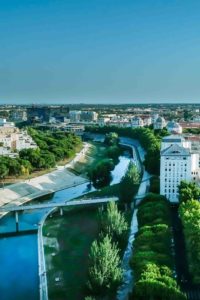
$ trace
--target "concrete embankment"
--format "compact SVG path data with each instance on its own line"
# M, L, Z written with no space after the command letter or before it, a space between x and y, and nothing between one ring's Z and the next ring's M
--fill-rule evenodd
M4 188L0 188L0 206L15 205L21 205L25 203L35 199L55 192L64 189L68 188L87 182L87 180L81 176L77 176L71 172L66 169L72 167L75 162L80 160L87 152L89 148L89 144L85 142L83 148L70 163L63 167L58 167L58 169L52 172L23 182L10 185ZM0 218L4 216L7 212L0 212Z

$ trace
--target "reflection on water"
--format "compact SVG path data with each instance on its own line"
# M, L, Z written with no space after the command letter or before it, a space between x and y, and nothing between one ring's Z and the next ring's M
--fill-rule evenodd
M35 300L39 299L39 292L38 285L39 287L38 268L37 241L37 234L33 235L21 236L9 238L4 238L0 239L0 249L1 253L0 258L0 299L3 300Z

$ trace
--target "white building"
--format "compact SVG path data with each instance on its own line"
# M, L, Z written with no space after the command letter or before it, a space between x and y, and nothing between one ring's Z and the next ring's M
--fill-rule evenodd
M153 124L154 129L162 129L166 126L166 122L164 118L162 117L158 117Z
M166 196L171 202L178 203L178 187L182 180L191 181L195 181L199 180L199 154L191 152L191 144L182 137L181 136L171 135L173 136L164 137L162 141L161 150L160 178L160 194Z
M152 118L150 117L146 117L148 118L144 118L143 121L144 126L148 126L152 124Z
M21 151L19 150L30 148L34 149L38 147L37 146L30 135L28 135L27 131L21 131L20 133L19 129L18 129L14 127L8 127L2 126L4 127L0 127L0 147L1 147L0 151L0 155L6 155L10 153L12 154L14 150Z
M7 122L7 120L3 118L0 118L0 127L9 127L7 128L12 127L13 128L15 126L13 122Z
M171 122L168 122L166 127L169 133L172 134L181 134L182 132L182 128L180 124L174 121L169 121Z
M70 121L71 123L75 123L80 122L81 116L81 111L70 111L69 114Z
M77 124L67 124L64 128L66 131L74 133L78 135L80 134L84 134L83 133L85 129L85 126L80 124L81 125Z
M17 138L16 140L16 144L15 148L17 151L21 151L23 149L27 149L32 148L30 149L35 149L37 148L37 144L33 141L32 137L29 135L28 134L26 131L23 131L19 133Z
M84 122L97 122L98 118L98 114L94 111L81 111L81 113L80 120Z
M142 118L141 118L138 116L137 116L133 118L132 117L131 124L133 128L142 127L144 126L144 122L143 122Z

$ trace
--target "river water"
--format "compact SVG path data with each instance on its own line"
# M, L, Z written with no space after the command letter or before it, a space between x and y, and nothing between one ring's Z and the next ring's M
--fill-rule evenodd
M38 264L38 253L37 234L31 234L27 235L0 238L0 300L39 300L39 287ZM74 187L66 189L55 193L45 200L39 199L34 201L41 202L47 201L50 202L63 202L68 201L92 191L94 188L89 187L87 183ZM19 231L36 229L37 225L48 211L48 209L41 209L43 210L25 211L19 215ZM119 183L124 174L131 159L127 152L124 155L119 157L119 163L117 164L112 172L112 179L111 184ZM15 220L14 215L9 214L0 220L0 233L11 232L15 232Z

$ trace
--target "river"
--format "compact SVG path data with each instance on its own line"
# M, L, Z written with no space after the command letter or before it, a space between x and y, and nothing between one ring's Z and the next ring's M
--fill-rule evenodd
M0 258L0 300L39 300L39 287L38 264L38 254L37 233L25 235L0 238L0 249L1 253ZM46 201L51 202L65 202L94 190L94 188L89 188L87 183L74 187L59 191L49 196L47 200L41 199L37 199L33 201L42 202ZM49 209L41 209L43 210L26 211L19 214L19 231L31 230L32 229L37 229L38 224L47 212ZM112 178L111 185L114 184L119 183L124 174L131 159L131 158L126 151L124 155L119 157L119 163L117 164L112 172ZM9 214L0 220L0 233L4 233L15 232L15 219L13 214Z

